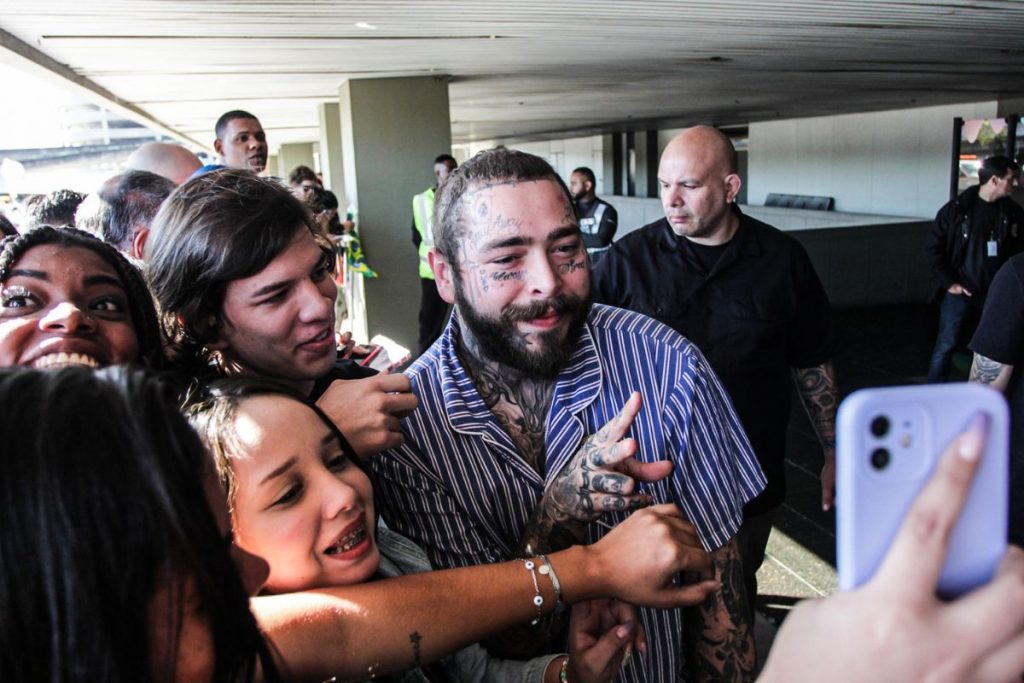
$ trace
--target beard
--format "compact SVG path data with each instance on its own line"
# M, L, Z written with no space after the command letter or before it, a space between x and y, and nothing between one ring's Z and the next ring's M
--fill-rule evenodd
M589 290L585 298L569 295L562 295L524 305L507 305L496 318L478 313L464 297L460 284L455 282L455 295L460 317L480 347L480 353L488 359L518 370L530 377L548 379L554 379L570 357L591 309L592 301ZM534 319L547 313L550 309L559 314L568 316L569 322L563 337L559 328L533 334L532 348L525 335L517 329L515 322Z

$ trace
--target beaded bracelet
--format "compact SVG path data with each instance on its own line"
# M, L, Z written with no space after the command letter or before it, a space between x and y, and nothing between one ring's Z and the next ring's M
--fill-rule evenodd
M556 603L555 608L555 613L559 614L566 609L562 597L562 591L561 586L554 568L549 559L545 554L537 554L543 564L538 569L539 573L548 577L552 584L554 590Z
M559 673L559 683L568 683L569 679L568 676L569 660L569 656L566 656L562 663Z
M540 590L536 572L536 563L531 559L528 558L523 560L524 566L530 573L535 591L535 596L533 602L537 609L537 618L531 621L531 625L537 625L540 621L543 615L542 607L544 600Z

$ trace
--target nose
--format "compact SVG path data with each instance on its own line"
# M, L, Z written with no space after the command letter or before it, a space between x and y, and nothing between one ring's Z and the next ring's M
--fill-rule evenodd
M328 275L320 283L312 280L307 280L302 284L299 294L300 303L299 321L303 323L321 323L333 319L335 298L337 294L337 290L332 279Z
M674 185L666 188L663 188L661 192L663 205L669 207L678 207L683 205L682 194Z
M528 284L532 295L537 298L545 298L556 295L561 286L561 276L558 271L549 254L537 254L530 265L528 272Z
M253 554L235 544L231 545L231 556L248 596L256 596L266 583L270 571L269 564L261 557Z
M354 487L331 472L324 472L322 511L324 519L333 519L345 513L355 509L362 509L364 502L359 493Z
M66 333L78 333L91 331L95 329L95 321L92 316L73 303L65 301L57 304L42 316L40 320L40 328L47 331L58 331Z

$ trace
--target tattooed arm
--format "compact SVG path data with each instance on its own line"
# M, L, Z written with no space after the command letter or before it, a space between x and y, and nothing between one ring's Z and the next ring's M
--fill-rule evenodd
M975 352L970 372L969 381L988 385L1002 392L1006 391L1013 372L1014 366L1000 363Z
M835 421L838 398L838 391L832 362L826 362L820 365L809 368L800 368L793 370L800 397L823 448L824 462L821 474L821 498L823 510L829 510L834 501L835 465Z
M741 563L735 537L712 553L717 578L722 587L710 596L700 605L688 609L685 633L687 665L697 681L752 681L754 676L755 658L753 626L750 622Z

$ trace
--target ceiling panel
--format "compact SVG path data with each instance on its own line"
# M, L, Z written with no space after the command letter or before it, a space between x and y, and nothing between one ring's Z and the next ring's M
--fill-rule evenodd
M249 108L261 118L274 143L316 138L317 104L334 99L343 79L419 75L449 76L454 141L548 136L706 121L730 125L766 119L1020 96L1024 91L1024 1L879 1L779 2L752 0L498 2L494 0L433 2L133 0L129 1L3 0L0 28L169 125L200 138L208 137L217 114L233 107Z

